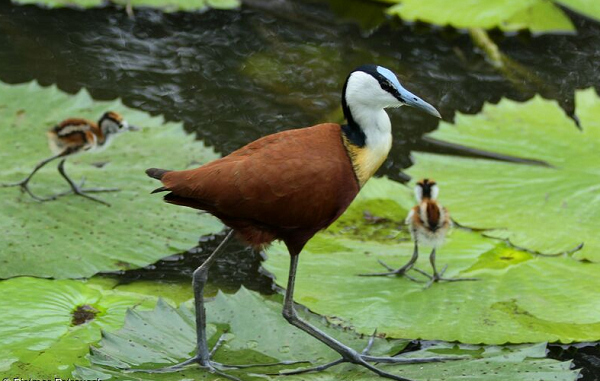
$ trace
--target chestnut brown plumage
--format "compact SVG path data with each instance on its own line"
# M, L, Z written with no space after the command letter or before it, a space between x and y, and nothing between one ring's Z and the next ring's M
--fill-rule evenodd
M342 106L348 123L343 125L328 123L300 129L285 131L264 137L222 158L194 169L175 171L152 168L147 170L148 175L161 181L163 186L153 192L169 192L163 199L169 203L199 209L214 215L232 229L221 244L193 274L196 313L197 335L197 357L167 369L175 370L184 365L196 363L210 371L228 378L235 378L221 371L227 368L211 360L207 345L203 291L208 278L208 270L234 232L246 243L259 248L276 240L282 240L290 252L290 268L282 315L292 324L316 338L338 352L342 358L331 363L294 372L294 374L325 369L343 362L352 362L365 367L383 377L398 380L407 379L379 370L369 362L400 363L440 361L440 358L416 359L370 356L367 349L361 353L343 344L299 318L294 308L293 294L299 254L304 246L318 231L327 227L345 211L366 181L370 178L384 161L391 147L391 124L384 107L413 106L439 117L439 113L433 107L403 88L390 70L374 65L365 65L353 71L346 80L342 96Z
M316 232L327 227L343 213L359 191L359 185L341 138L341 126L337 124L321 124L309 128L290 130L267 136L249 144L225 157L195 169L180 171L167 171L150 169L146 172L151 176L160 179L164 186L161 190L170 191L165 197L166 202L207 211L222 220L224 224L235 230L243 241L258 248L277 239L284 241L293 256L299 254L305 244Z

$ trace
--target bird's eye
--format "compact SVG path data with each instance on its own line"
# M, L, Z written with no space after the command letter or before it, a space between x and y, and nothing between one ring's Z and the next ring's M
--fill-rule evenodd
M394 88L395 88L392 83L388 80L381 82L381 86L383 90L390 92L393 92Z

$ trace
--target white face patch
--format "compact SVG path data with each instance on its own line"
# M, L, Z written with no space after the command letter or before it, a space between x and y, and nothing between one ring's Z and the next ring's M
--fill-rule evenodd
M400 102L391 94L383 89L377 79L370 74L362 71L356 71L351 74L346 85L346 90L344 94L345 100L354 121L360 128L365 136L365 145L357 159L360 169L357 175L362 183L372 176L385 160L391 148L392 143L391 122L384 108L401 106Z
M388 107L398 107L403 104L393 95L382 88L378 80L371 75L361 71L355 71L350 76L346 88L346 101L353 111L358 107L366 107L379 110Z
M423 191L422 187L420 185L416 185L414 189L414 194L417 202L420 203L422 199Z
M433 184L435 185L431 186L431 199L436 200L438 198L439 192L439 188L437 184Z

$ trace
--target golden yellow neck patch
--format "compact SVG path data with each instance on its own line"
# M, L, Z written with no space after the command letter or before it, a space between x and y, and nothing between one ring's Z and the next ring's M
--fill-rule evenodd
M390 149L385 152L377 152L369 148L369 146L360 147L354 144L343 134L342 136L344 145L351 160L354 172L358 180L360 188L371 178L384 162Z

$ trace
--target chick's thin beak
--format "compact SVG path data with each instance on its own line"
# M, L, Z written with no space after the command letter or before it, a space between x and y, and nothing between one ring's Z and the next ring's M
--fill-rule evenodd
M139 131L140 129L140 128L134 125L128 125L128 130L131 131Z
M405 104L409 106L414 107L423 111L438 118L441 118L441 114L437 110L437 109L430 104L413 94L407 90L402 88L399 91L400 96Z

